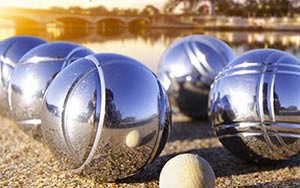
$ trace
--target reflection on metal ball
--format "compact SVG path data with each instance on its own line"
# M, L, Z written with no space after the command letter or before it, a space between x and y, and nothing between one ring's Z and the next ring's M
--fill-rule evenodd
M43 137L49 147L66 168L72 169L76 172L83 170L87 173L97 173L97 177L103 181L112 181L130 176L142 169L144 166L154 160L162 150L167 140L171 123L171 112L167 97L163 88L157 78L149 69L132 59L121 55L111 54L94 54L77 60L57 75L55 79L49 87L44 99L41 115ZM134 131L138 131L139 139L138 147L128 147L126 142L127 136Z
M300 82L300 61L296 58L282 51L270 49L261 49L248 52L233 61L220 73L211 87L210 98L210 117L211 123L224 146L236 155L244 159L264 164L288 159L293 156L298 154L300 150L300 90L298 86Z
M200 35L195 35L186 37L172 44L163 55L160 61L160 66L158 72L159 78L167 92L172 105L173 110L182 112L182 113L195 118L200 118L207 117L207 104L210 85L213 81L216 75L234 58L234 54L231 48L223 42L217 39L211 37Z
M65 42L53 42L51 43L46 43L38 46L27 53L21 58L19 63L15 68L11 78L11 81L8 87L8 99L11 112L18 125L22 129L28 134L39 140L41 139L40 120L40 115L42 100L47 88L55 77L62 69L75 60L81 57L92 54L91 50L76 44Z
M1 115L8 116L9 116L9 112L8 114L9 109L7 91L9 81L10 83L11 75L12 73L14 68L18 63L21 57L30 50L35 47L41 44L45 43L45 41L41 39L36 37L22 36L18 36L16 37L12 37L2 41L0 44L0 99L0 109Z
M141 143L141 136L139 132L140 131L134 130L130 132L129 132L126 137L126 145L131 148L138 147Z

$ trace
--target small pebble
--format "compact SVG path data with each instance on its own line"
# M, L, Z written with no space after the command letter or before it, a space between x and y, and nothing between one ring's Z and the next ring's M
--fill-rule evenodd
M204 159L198 155L194 154L181 154L169 160L164 166L162 170L160 175L159 182L160 188L214 188L215 184L215 175L213 170L208 162Z

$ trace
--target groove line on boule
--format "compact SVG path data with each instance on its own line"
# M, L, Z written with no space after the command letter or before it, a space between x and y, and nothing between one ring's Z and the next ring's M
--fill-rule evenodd
M269 147L268 149L271 150L272 153L274 153L273 151L275 147L269 136L267 132L266 126L265 126L264 122L263 101L264 94L263 91L263 87L265 74L261 74L260 77L259 81L258 79L258 85L257 87L258 91L257 102L258 113L261 123L261 128L263 132L263 137L265 140L265 141ZM264 72L266 71L267 67L268 66L264 66Z
M91 162L96 152L97 147L100 140L101 135L105 117L106 96L106 90L105 79L103 71L100 63L97 59L90 55L91 56L84 57L89 60L90 60L90 62L94 64L98 72L99 80L101 91L100 90L101 95L100 104L101 104L100 108L100 112L98 124L96 132L96 134L92 147L88 156L81 166L76 169L73 169L74 172L78 172L82 171L85 167L87 165Z
M74 81L70 87L70 88L67 93L64 101L62 113L62 130L65 141L65 143L73 158L78 162L80 162L80 161L77 156L75 150L72 145L71 142L71 140L68 133L67 128L68 123L67 122L67 116L66 112L67 104L69 100L70 97L74 91L78 86L81 81L92 72L96 69L93 69L84 74L82 74Z

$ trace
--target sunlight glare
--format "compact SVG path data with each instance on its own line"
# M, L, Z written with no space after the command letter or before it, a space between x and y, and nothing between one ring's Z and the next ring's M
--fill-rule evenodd
M232 109L235 113L237 118L243 117L243 118L252 116L252 109L254 104L252 96L251 98L248 93L241 87L240 87L232 89L233 88L229 88L229 100L232 107Z
M37 87L32 87L32 85L38 85L38 81L33 77L31 76L27 76L29 77L26 77L24 82L23 85L23 91L24 95L23 99L25 102L30 104L32 101L33 100L37 100L35 99L34 99L34 95L35 95L37 91Z

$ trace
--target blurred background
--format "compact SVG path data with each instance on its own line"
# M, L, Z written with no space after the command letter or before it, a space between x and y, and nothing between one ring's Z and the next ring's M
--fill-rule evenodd
M41 37L49 41L64 40L76 42L88 47L97 52L111 52L124 54L138 59L155 72L158 66L160 56L173 41L184 36L194 34L203 34L218 38L228 43L234 50L238 54L251 49L260 48L275 48L284 50L300 57L300 0L294 0L142 0L116 0L112 1L102 0L53 0L49 1L31 0L0 0L0 40L17 35L33 35Z

